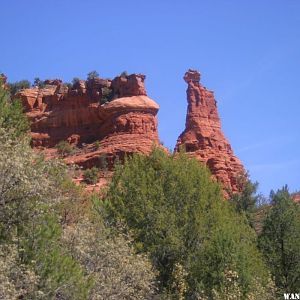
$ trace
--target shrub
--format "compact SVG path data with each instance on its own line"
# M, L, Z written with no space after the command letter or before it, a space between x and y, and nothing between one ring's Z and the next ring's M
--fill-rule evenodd
M109 88L106 87L102 88L102 96L100 102L102 104L104 104L111 101L113 98L113 91Z
M74 77L72 80L72 84L74 85L80 81L81 80L77 77Z
M31 84L30 81L26 80L20 80L22 81L13 82L15 83L10 83L8 84L9 88L11 94L14 95L19 91L23 89L30 88Z
M98 72L94 70L95 71L92 71L87 74L87 80L89 80L99 77L99 73Z
M109 222L113 224L125 222L132 231L137 249L142 252L149 252L153 262L160 272L159 279L162 289L167 289L171 294L178 293L173 287L179 286L173 275L177 273L178 266L182 266L187 275L182 277L179 284L182 295L182 287L187 286L186 297L195 297L202 290L211 297L211 290L221 291L226 281L224 275L225 270L230 270L237 273L239 277L238 282L242 293L246 296L255 277L259 278L263 285L267 277L266 270L256 246L256 235L243 216L236 213L230 204L222 199L219 185L212 181L209 171L197 161L187 158L184 153L174 156L169 156L161 150L155 149L149 157L134 155L126 160L124 166L117 166L107 194L106 208Z
M84 219L75 226L67 227L64 235L66 244L72 252L74 257L84 266L87 273L93 276L94 285L90 292L89 299L93 300L120 299L152 299L156 291L155 282L155 273L152 269L151 263L147 256L140 254L136 254L131 244L129 239L122 235L116 235L104 226L103 221L99 218L95 220Z
M66 141L61 141L55 146L56 148L58 153L63 157L64 157L73 153L74 152L74 148Z
M36 77L34 80L33 86L36 86L40 88L46 87L45 86L44 80L43 82L40 78Z
M12 292L11 299L44 299L62 298L73 299L86 299L90 284L79 264L72 257L61 244L61 230L56 212L56 205L62 201L63 196L60 188L60 183L65 174L63 166L58 161L45 161L39 156L34 154L30 147L28 138L24 135L15 140L11 138L9 131L0 128L0 243L0 254L9 260L4 261L4 265L0 273L0 279ZM10 295L6 289L8 300Z
M127 71L123 71L120 75L120 77L126 77L124 78L128 77L128 72Z
M105 171L109 170L108 169L107 155L106 154L102 154L99 158L99 162L101 170Z
M96 184L98 182L99 176L99 172L98 168L94 167L85 170L83 175L84 179L85 182L89 184Z

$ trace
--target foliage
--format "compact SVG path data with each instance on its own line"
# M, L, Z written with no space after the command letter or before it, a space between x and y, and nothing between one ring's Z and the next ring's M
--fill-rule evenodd
M44 80L43 82L40 78L36 77L35 79L34 77L34 81L33 86L36 86L40 88L46 87L45 86Z
M120 75L122 77L126 77L124 78L128 77L128 72L127 71L123 71Z
M78 77L74 77L72 80L72 84L73 86L78 83L79 83L80 79Z
M102 154L99 158L100 169L104 171L107 171L108 169L107 155L106 154Z
M124 165L117 167L108 192L106 207L109 221L113 224L125 222L132 231L134 236L136 248L142 252L149 252L153 262L160 272L159 279L162 289L167 288L172 294L172 286L178 286L174 277L179 263L188 274L183 277L187 286L187 296L192 297L202 290L210 295L212 289L219 291L225 283L224 272L228 268L238 273L240 286L244 295L248 292L255 275L263 281L266 277L265 269L260 256L256 248L256 237L243 216L237 215L230 205L222 199L219 186L211 180L209 171L194 160L188 159L184 153L171 157L156 148L149 157L137 155L127 159Z
M71 90L73 86L73 84L69 82L65 83L64 82L64 87L68 88L68 90Z
M89 296L90 300L123 299L153 299L153 296L156 291L155 286L155 274L148 258L141 254L135 254L133 249L130 244L130 240L124 236L120 235L115 235L104 226L100 218L91 220L86 218L76 225L66 228L64 236L65 242L72 252L74 257L85 267L87 273L93 276L94 284Z
M220 291L213 289L212 292L212 299L215 300L243 300L241 299L250 300L267 299L274 300L278 299L276 296L276 289L273 281L269 279L264 287L259 279L255 278L251 287L251 290L245 298L242 294L241 288L238 281L239 276L236 272L229 270L225 270L224 275L225 280L224 285ZM207 300L211 299L201 292L197 299L200 300Z
M27 132L29 128L29 123L26 117L23 113L23 108L21 103L17 100L11 100L9 92L4 89L0 86L0 128L8 130L16 137L21 135Z
M95 71L92 71L87 74L87 80L89 80L99 77L99 73L98 72L94 70Z
M66 155L70 155L74 152L74 148L66 141L63 140L61 141L55 146L57 150L58 153L63 157L68 156Z
M22 81L18 81L13 83L9 83L8 86L11 94L14 95L19 91L23 89L30 88L31 84L30 81L26 80L20 80Z
M94 167L85 170L83 174L84 181L89 184L96 184L98 182L99 176L99 172L98 168Z
M102 96L100 102L102 104L104 104L111 101L113 98L113 90L107 87L103 87L102 90Z
M286 186L280 190L271 193L271 207L264 222L262 232L259 239L259 245L270 268L272 274L275 278L276 286L283 292L290 292L299 290L300 286L300 209L298 205L293 202Z
M80 266L65 250L60 242L61 232L55 208L63 196L59 189L60 183L65 176L64 167L57 161L46 161L33 153L29 145L29 140L25 135L17 140L11 139L10 132L1 129L0 141L0 246L11 251L16 251L10 261L4 262L12 264L3 276L5 281L10 285L11 290L18 294L22 294L23 299L28 291L33 293L38 292L40 297L31 296L26 299L52 299L59 296L71 299L85 299L91 282L85 276ZM21 284L23 280L28 281L28 289L22 290L27 286Z
M21 299L38 299L42 299L44 293L38 288L38 284L39 278L34 271L24 264L20 264L19 259L17 245L15 244L6 246L0 245L0 299L10 300Z
M236 209L238 213L244 213L246 216L251 226L253 226L253 222L254 214L255 213L257 209L257 205L261 197L261 196L257 194L258 182L252 183L249 179L247 174L246 176L242 176L238 178L238 182L239 190L242 192L233 194L232 193L229 201L234 204Z

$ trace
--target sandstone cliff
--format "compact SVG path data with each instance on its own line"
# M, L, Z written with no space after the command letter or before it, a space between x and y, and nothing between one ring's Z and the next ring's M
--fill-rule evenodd
M81 151L69 156L65 159L67 163L75 163L84 167L96 166L100 164L99 158L105 155L108 165L112 167L115 157L123 158L125 154L129 154L137 152L146 154L150 152L154 144L159 144L156 115L159 109L158 104L147 96L144 86L145 75L134 74L127 76L119 76L112 80L106 80L98 78L94 78L86 81L78 79L71 88L63 84L61 80L46 80L43 88L35 87L23 90L15 97L21 99L27 115L31 122L32 146L54 155L53 148L64 139Z
M185 129L178 138L175 150L179 151L180 147L184 147L186 151L189 155L206 164L209 168L217 180L222 183L224 187L229 189L234 192L238 192L239 186L237 180L245 171L242 164L239 159L235 156L229 143L222 132L220 119L218 114L216 101L213 92L208 90L200 84L200 73L194 70L190 70L185 74L184 79L188 85L187 92L187 98L188 104Z

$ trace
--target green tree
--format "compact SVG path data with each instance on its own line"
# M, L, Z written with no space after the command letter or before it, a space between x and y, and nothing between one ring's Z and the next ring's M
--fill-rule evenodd
M29 130L29 123L26 117L23 112L23 106L19 100L12 100L8 91L6 91L0 84L0 127L11 132L15 136L19 136L25 133Z
M72 84L73 86L78 83L79 83L80 79L78 77L74 77L72 80Z
M26 80L20 80L22 81L18 81L13 83L9 83L8 85L10 92L13 96L19 91L23 89L30 88L31 84L30 81Z
M300 287L300 206L293 202L286 186L279 190L275 193L271 191L271 207L264 222L262 232L259 239L259 244L266 260L275 279L276 286L283 292L288 292L299 291Z
M98 72L94 70L95 71L92 71L87 74L87 80L89 80L99 77L99 73Z
M35 77L37 78L34 78L34 81L33 86L36 86L40 88L43 88L45 85L44 81L42 81L39 77Z
M263 282L266 277L264 265L256 247L256 236L254 232L248 225L244 217L236 213L228 203L222 199L220 186L212 181L209 171L197 162L186 157L184 153L174 156L169 156L161 150L155 149L149 157L134 155L126 160L124 166L117 166L107 196L106 207L109 221L113 224L125 222L132 231L138 251L150 253L153 262L160 272L159 280L161 284L161 288L174 295L181 295L186 286L186 297L196 297L203 290L210 295L213 288L220 291L225 282L225 270L237 272L242 293L246 294L249 290L252 282L256 276Z
M102 94L102 96L100 100L100 104L104 104L108 102L112 101L113 97L113 90L107 87L103 87L101 90Z
M127 71L123 71L120 75L122 77L126 77L124 78L128 77L128 72Z
M253 183L250 181L248 176L247 174L238 178L238 182L240 193L231 193L229 201L234 204L235 207L238 213L244 213L246 216L251 226L253 226L254 222L254 215L257 210L257 207L259 202L261 198L261 195L257 194L258 183L257 182Z

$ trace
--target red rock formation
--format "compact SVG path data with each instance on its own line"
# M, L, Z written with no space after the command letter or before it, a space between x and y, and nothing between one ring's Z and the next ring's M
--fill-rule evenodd
M146 95L146 92L144 86L145 75L139 74L131 74L133 75L125 76L119 76L115 78L112 82L112 87L114 91L116 99L117 98L126 97L130 96L141 95Z
M194 70L190 70L185 73L184 80L188 83L187 93L188 107L186 121L186 128L179 137L176 145L175 150L179 152L180 147L184 146L187 153L191 156L206 164L209 168L216 179L222 183L224 187L229 189L234 192L238 192L237 178L244 173L244 169L239 159L235 156L229 143L222 132L220 119L218 113L216 103L213 92L208 90L200 84L200 73Z
M292 194L292 198L295 202L300 204L300 192L299 192Z
M90 167L101 164L99 157L105 157L110 167L117 155L121 158L126 154L138 152L146 154L150 152L154 143L159 144L156 115L159 107L153 100L147 97L144 86L145 76L133 74L127 77L117 77L113 81L96 78L85 81L77 81L70 90L59 80L46 80L44 88L35 87L21 91L16 97L21 99L31 124L32 143L33 147L42 149L54 147L58 142L65 140L82 150L66 158L67 163L75 163L84 167ZM115 99L113 101L101 104L104 95ZM97 141L98 145L97 150L93 143Z

